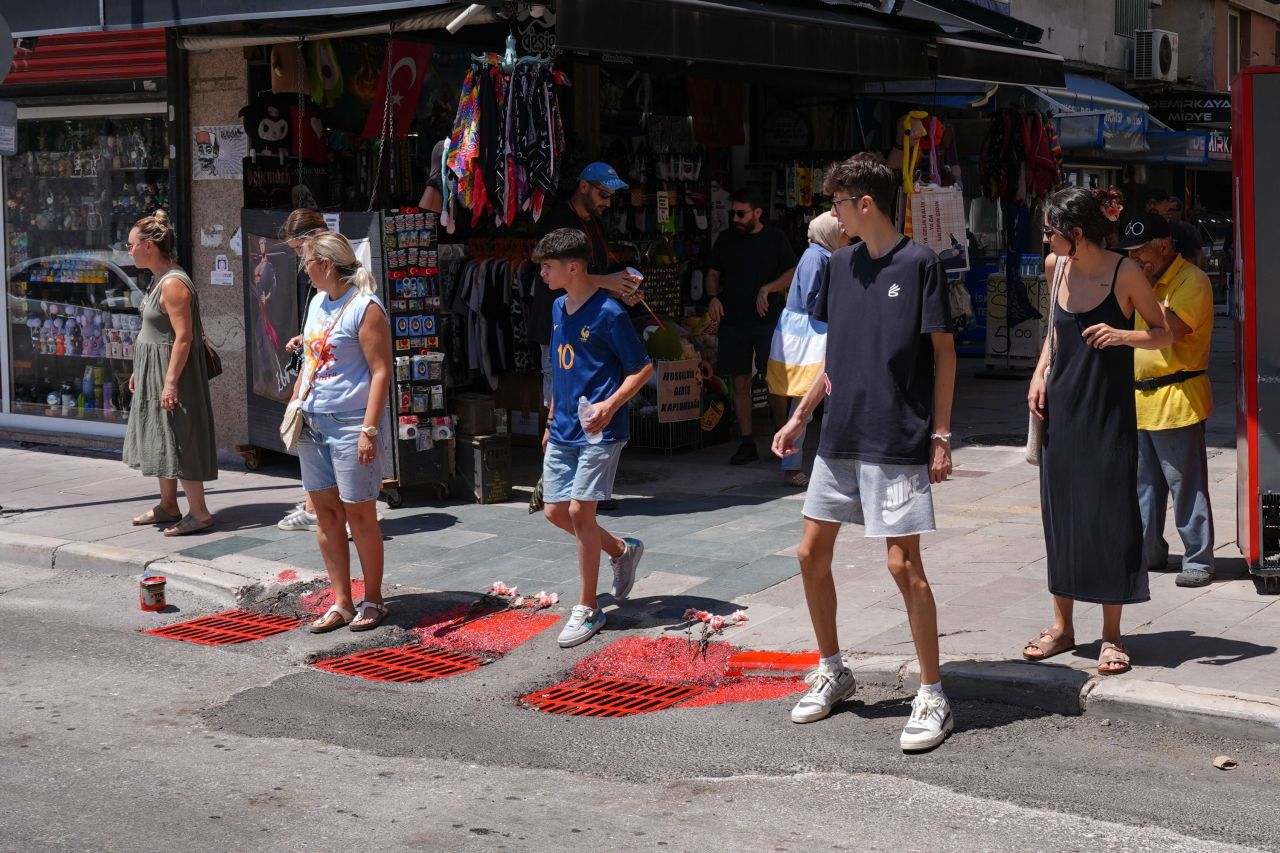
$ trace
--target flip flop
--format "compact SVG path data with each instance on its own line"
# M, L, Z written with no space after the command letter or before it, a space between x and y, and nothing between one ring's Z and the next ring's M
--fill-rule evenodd
M379 626L386 617L388 610L384 604L363 600L357 606L357 612L355 617L349 625L349 630L353 632L369 631ZM371 617L365 612L371 609L377 613L377 617ZM364 623L357 626L357 622Z
M201 521L190 514L186 514L173 528L164 531L163 535L167 537L184 536L211 528L214 522L212 518L206 521Z
M309 630L313 634L327 633L349 624L355 619L356 614L334 604L323 615L310 623Z
M1036 638L1026 644L1022 653L1025 660L1040 661L1072 649L1075 647L1074 637L1065 635L1054 637L1051 628L1047 628ZM1030 649L1039 649L1040 655L1028 654Z
M133 526L143 526L156 524L177 522L181 520L181 516L169 513L162 509L161 505L157 505L146 513L132 520Z
M1098 673L1102 675L1113 675L1125 673L1131 669L1130 656L1126 648L1122 644L1107 642L1103 642L1097 668ZM1118 667L1103 669L1107 665Z

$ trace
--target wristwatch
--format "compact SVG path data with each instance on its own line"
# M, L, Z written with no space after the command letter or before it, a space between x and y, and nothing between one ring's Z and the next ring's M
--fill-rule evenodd
M361 426L361 432L370 438L374 438L379 434L379 430L377 426Z

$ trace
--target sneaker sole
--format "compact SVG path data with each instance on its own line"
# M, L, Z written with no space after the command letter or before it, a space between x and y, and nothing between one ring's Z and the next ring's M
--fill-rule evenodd
M573 638L569 640L558 639L558 646L563 649L571 648L584 643L596 635L606 624L606 620L602 619L590 632L578 637Z
M834 699L831 704L824 709L820 709L807 715L797 716L795 709L792 710L791 717L793 723L802 724L818 721L824 719L829 716L834 709L836 705L850 698L856 691L857 686L855 680L848 691L848 692Z
M622 601L628 598L634 586L636 578L636 570L640 561L644 553L644 545L637 540L635 560L631 571L630 580L624 589L619 590L615 588L612 594L615 600Z
M954 729L954 718L949 715L938 735L927 741L923 741L909 745L903 744L900 739L900 746L903 752L920 752L932 749L940 745Z

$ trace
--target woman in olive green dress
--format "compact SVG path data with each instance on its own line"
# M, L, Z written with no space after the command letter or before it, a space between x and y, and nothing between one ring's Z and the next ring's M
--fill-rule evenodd
M154 283L142 303L142 329L135 344L134 371L129 383L133 395L123 454L125 464L159 480L160 502L148 512L132 520L135 525L177 523L163 531L166 536L184 535L209 528L215 521L205 502L204 482L217 479L216 444L198 298L192 280L172 260L176 235L165 212L159 211L138 221L129 233L128 250L137 268L151 271ZM190 510L183 516L178 501L179 480Z

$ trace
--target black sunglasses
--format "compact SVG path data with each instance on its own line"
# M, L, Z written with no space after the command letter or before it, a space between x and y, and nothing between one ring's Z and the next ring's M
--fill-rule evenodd
M733 218L738 219L745 219L751 214L751 210L733 209L731 212Z

